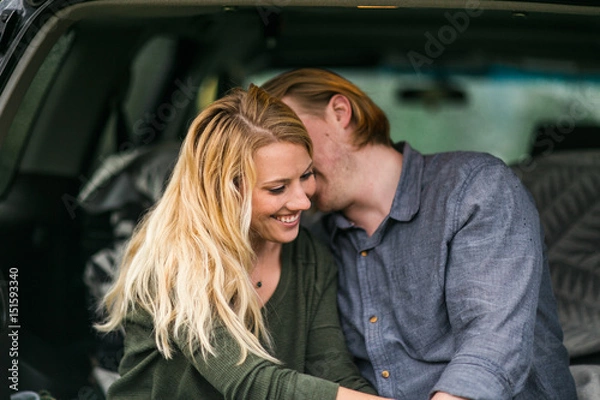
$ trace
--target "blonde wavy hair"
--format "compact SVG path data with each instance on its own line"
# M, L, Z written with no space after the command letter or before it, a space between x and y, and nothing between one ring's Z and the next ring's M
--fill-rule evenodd
M216 326L224 326L240 345L242 362L249 352L277 363L261 343L261 338L269 349L270 338L261 315L261 306L250 278L255 254L251 245L251 195L257 179L253 157L257 149L276 142L288 142L303 146L312 158L312 144L303 124L288 106L251 84L248 90L235 89L209 106L194 119L182 145L179 157L163 196L139 224L129 243L116 281L103 300L103 307L107 316L103 323L96 325L97 330L107 332L120 328L129 313L140 307L153 317L155 338L158 349L167 358L171 358L174 352L172 337L187 344L191 353L199 349L204 357L216 353L211 343L212 333Z
M330 99L336 94L344 95L350 102L352 109L352 122L355 128L353 135L354 145L360 148L368 144L379 144L391 147L390 128L389 121L384 113L363 91L351 82L329 70L314 68L302 68L282 73L260 86L270 94L280 99L286 96L294 98L303 111L321 118Z

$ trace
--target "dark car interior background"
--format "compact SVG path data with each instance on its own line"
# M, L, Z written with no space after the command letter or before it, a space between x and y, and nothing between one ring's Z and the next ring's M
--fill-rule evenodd
M5 357L14 342L9 334L16 325L20 390L47 390L59 399L101 399L117 368L122 346L120 335L98 336L92 328L97 302L114 275L123 248L138 218L159 197L188 125L198 111L233 87L260 84L280 71L309 66L330 68L355 82L383 108L391 120L393 140L407 140L420 151L476 150L490 152L510 164L533 194L545 229L549 261L567 346L582 399L591 383L600 387L600 56L600 1L425 1L331 2L274 0L249 2L104 0L88 1L27 1L5 0L0 5L0 241L2 369L7 372L15 357ZM10 285L18 286L18 307L10 308ZM3 383L0 398L10 395Z

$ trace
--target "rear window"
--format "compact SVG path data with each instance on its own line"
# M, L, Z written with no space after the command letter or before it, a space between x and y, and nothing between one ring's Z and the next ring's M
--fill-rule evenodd
M596 77L580 77L539 74L498 67L487 70L483 73L447 73L438 76L420 75L383 69L332 69L356 84L372 98L385 112L390 120L393 141L406 140L415 148L424 153L459 150L483 151L493 154L509 164L520 161L529 156L537 128L550 123L558 126L561 134L567 134L577 125L600 125L600 80ZM260 84L281 71L270 71L262 74L249 77L248 82Z

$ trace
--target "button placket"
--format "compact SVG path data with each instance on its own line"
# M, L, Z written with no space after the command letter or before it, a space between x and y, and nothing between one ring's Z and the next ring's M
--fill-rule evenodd
M381 328L379 325L380 320L378 315L376 313L378 306L367 301L365 304L365 308L364 312L372 314L365 315L368 321L368 325L366 333L367 342L375 348L383 349L382 335ZM392 382L389 380L390 374L389 370L381 369L382 367L386 367L385 355L376 350L373 354L370 349L369 352L372 356L372 364L375 370L379 369L379 375L381 380L379 384L381 390L388 392L392 390L391 386ZM361 250L358 254L358 265L363 267L358 269L365 274L368 270L367 266L368 262L367 256L370 256L370 250ZM368 277L363 275L361 278L365 284L369 285L367 282L369 281ZM376 345L375 343L380 343L380 345Z

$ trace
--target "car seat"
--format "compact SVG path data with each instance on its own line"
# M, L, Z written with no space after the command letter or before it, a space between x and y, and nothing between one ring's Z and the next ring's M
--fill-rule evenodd
M83 279L87 289L92 322L98 321L102 316L98 308L101 300L110 287L116 275L128 241L140 217L160 198L178 155L180 143L170 142L163 144L139 148L132 151L107 157L82 189L78 197L78 203L89 216L108 219L108 240L90 256L85 266ZM107 334L98 334L93 363L92 375L105 394L110 386L118 377L117 369L123 352L123 339L121 331ZM92 241L107 234L98 232L98 224L88 224L91 228L84 234Z
M537 135L532 148L532 157L525 162L512 167L531 193L536 203L545 232L545 239L553 289L557 300L559 317L564 333L564 342L571 359L571 371L575 379L580 399L600 399L600 126L586 125L559 130L559 124L542 124L536 130Z

